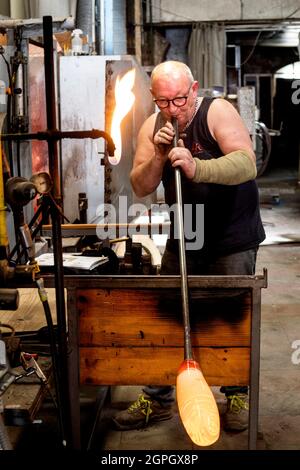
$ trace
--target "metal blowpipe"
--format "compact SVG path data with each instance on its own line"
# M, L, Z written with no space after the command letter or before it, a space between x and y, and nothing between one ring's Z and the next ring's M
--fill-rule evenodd
M187 433L193 442L199 446L207 446L211 445L218 440L220 432L220 418L216 402L211 390L206 381L201 371L198 363L194 360L192 350L190 330L189 307L188 282L187 275L185 246L182 195L181 170L177 166L175 169L175 182L178 232L181 285L182 308L184 331L184 360L181 364L178 371L176 383L176 391L178 408L181 419ZM172 123L175 133L173 141L173 147L178 147L178 122L176 118L172 118Z

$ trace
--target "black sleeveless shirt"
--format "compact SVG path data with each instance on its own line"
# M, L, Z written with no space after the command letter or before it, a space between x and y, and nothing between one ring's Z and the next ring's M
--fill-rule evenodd
M182 173L182 195L184 204L204 204L204 244L198 255L212 257L248 250L258 246L265 238L265 232L260 218L258 189L256 182L252 180L238 185L226 185L207 183L195 183L189 180ZM198 111L193 120L185 132L184 144L190 151L195 158L204 159L220 158L223 154L217 143L212 136L207 125L207 112L214 98L204 97ZM165 165L162 178L165 191L165 201L171 207L176 201L174 171L169 161ZM174 251L178 251L178 243L171 234L168 244L168 248ZM162 117L159 113L156 123L154 132L163 125Z

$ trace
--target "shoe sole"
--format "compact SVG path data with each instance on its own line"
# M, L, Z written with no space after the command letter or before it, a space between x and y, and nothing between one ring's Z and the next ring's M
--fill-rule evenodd
M171 419L174 416L171 414L165 414L167 415L163 415L156 418L149 419L148 423L142 422L130 425L123 425L118 422L113 418L112 417L112 421L116 430L124 431L129 430L137 430L148 427L149 426L154 423Z

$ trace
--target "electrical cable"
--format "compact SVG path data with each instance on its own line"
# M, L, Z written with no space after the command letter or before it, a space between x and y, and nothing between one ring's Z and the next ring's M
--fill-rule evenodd
M59 387L60 381L59 370L58 357L57 344L54 332L54 329L51 312L48 300L48 296L46 291L44 287L44 282L43 278L38 278L40 279L36 279L36 284L38 288L39 296L43 306L48 329L49 339L52 361L54 381L55 388L56 394L56 402L49 388L48 389L56 407L57 408L59 424L61 435L63 435L63 431L64 427L63 424L62 403L61 403Z

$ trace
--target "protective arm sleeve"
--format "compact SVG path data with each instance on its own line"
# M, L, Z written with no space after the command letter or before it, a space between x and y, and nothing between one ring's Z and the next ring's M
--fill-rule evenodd
M254 161L247 151L242 150L238 150L215 159L201 160L195 157L196 167L195 174L192 181L198 183L202 182L205 183L213 183L227 185L236 185L256 178L257 172L256 166Z

